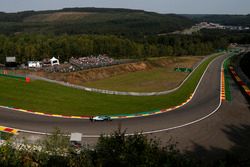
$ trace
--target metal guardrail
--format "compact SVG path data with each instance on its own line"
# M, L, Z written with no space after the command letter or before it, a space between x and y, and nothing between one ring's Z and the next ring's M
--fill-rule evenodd
M87 87L83 86L76 85L65 82L48 79L47 78L30 75L28 76L35 79L37 79L42 80L53 83L59 84L65 86L70 87L87 91L92 92L100 93L105 94L116 95L120 95L137 96L152 96L165 95L173 92L177 90L183 85L202 63L206 61L209 57L214 56L214 53L213 55L206 57L199 63L197 65L193 70L179 86L173 89L159 92L146 92L142 93L136 92L125 92L117 91L105 90L94 88ZM217 53L218 55L222 53Z
M0 72L0 76L3 77L13 78L17 79L26 80L26 77L22 76L11 75L5 74L1 74Z

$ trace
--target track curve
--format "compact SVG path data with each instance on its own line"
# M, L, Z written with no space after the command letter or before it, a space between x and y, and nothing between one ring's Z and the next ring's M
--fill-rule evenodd
M72 119L56 118L37 115L15 111L10 111L7 109L0 109L0 125L21 129L38 132L47 133L51 132L56 127L60 128L63 132L82 132L84 136L95 137L103 133L107 134L114 131L119 127L126 129L127 133L142 132L147 132L156 130L161 129L166 129L186 124L200 119L210 114L219 106L220 102L220 79L221 65L226 56L227 55L223 55L218 58L211 63L205 73L203 78L200 83L195 94L190 102L184 106L180 108L167 113L160 114L146 117L142 117L127 119L115 120L111 122L95 122L93 123L87 120Z

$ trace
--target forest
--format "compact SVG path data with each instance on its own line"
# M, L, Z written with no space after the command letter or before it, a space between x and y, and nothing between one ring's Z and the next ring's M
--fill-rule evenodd
M224 25L239 26L243 26L250 27L250 14L246 15L203 15L205 14L198 15L194 15L190 14L192 15L183 15L186 17L191 19L196 22L204 22L202 21L209 22L218 23Z
M58 36L52 35L30 34L21 34L12 36L0 35L0 63L5 64L5 56L16 56L17 62L24 63L30 60L41 60L45 58L51 58L52 56L59 57L61 62L68 61L72 57L76 58L86 56L104 54L116 59L145 59L149 57L176 56L189 55L205 55L227 47L228 43L227 39L221 38L214 40L214 38L209 39L208 37L200 35L192 36L177 35L163 36L149 36L142 39L133 39L108 35L62 35Z
M190 35L174 35L169 32L171 32L191 27L198 19L207 18L215 18L225 20L229 20L232 24L234 16L192 15L185 16L170 14L161 14L140 10L120 9L98 8L64 8L66 9L47 11L28 11L16 13L6 13L0 12L0 63L4 65L6 56L16 56L18 63L25 63L30 60L40 60L54 56L60 58L60 62L68 61L72 57L76 58L86 56L104 54L116 59L145 59L149 57L175 56L192 55L206 55L216 51L226 49L229 43L250 43L250 31L210 30L201 30L200 32ZM248 24L249 16L242 16Z

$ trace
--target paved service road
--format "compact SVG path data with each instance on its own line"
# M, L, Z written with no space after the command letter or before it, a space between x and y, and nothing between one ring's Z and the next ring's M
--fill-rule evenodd
M80 132L84 135L96 135L113 132L115 130L120 126L127 129L127 133L142 132L162 129L169 128L177 126L188 123L203 117L214 111L218 107L220 103L220 79L221 65L226 56L227 55L223 55L218 58L212 62L204 76L198 88L196 93L191 101L186 105L180 108L167 113L161 114L145 117L134 118L128 119L114 120L110 122L93 122L93 123L88 120L73 119L69 119L49 117L20 112L16 111L12 111L5 109L0 109L0 125L20 129L32 131L43 132L51 132L55 127L59 127L62 130L66 132Z

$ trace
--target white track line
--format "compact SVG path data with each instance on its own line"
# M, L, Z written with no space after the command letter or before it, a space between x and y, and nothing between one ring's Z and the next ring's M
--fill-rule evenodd
M29 114L38 115L48 117L62 118L67 119L83 119L87 120L90 118L85 118L77 116L69 116L64 117L63 115L57 115L56 117L56 114L48 114L40 112L28 112L28 110L21 109L15 108L11 108L7 106L0 106L0 108L2 108L14 111L20 111ZM216 53L218 54L214 54L208 57L203 59L189 75L185 79L179 86L171 90L166 91L162 92L157 92L159 93L154 95L162 95L166 94L164 92L172 93L173 92L177 90L182 87L183 84L188 80L201 64L211 57L216 55L220 55L222 53ZM195 90L192 94L192 97L188 99L189 100L184 103L186 104L183 104L173 107L166 112L168 112L174 110L183 106L187 104L192 98L198 86L198 84ZM127 119L132 118L144 117L144 115L142 115L138 114L140 115L129 117L125 118ZM204 72L199 82L200 82L203 76L206 72L205 70ZM154 113L152 113L146 116L155 115L155 113ZM115 119L125 119L123 118L112 118ZM207 69L210 65L214 60L208 65ZM217 59L216 57L215 61ZM162 114L161 112L160 114Z
M150 131L139 133L144 135L149 134L157 133L161 132L168 131L176 129L185 127L191 125L195 124L204 120L208 118L217 112L218 110L221 106L222 102L221 97L220 100L219 104L214 111L213 111L209 114L201 118L194 121L183 124L178 126L162 129ZM221 57L220 55L219 57L215 59L211 62L210 63L207 67L195 89L194 94L195 94L208 69L214 61L215 61ZM34 131L23 130L19 129L20 132L35 134L42 135L51 135L51 133L38 132ZM99 135L83 135L83 138L98 138L101 136ZM221 79L221 70L220 72L220 95L222 90L221 89L222 80ZM221 69L223 68L223 65L224 63L229 57L223 61L221 65ZM131 133L129 134L124 134L127 136L135 135ZM191 98L192 99L194 96Z
M221 97L220 96L220 100L219 104L215 110L209 114L201 118L191 122L181 125L173 127L157 130L145 132L140 133L142 134L147 134L158 133L160 132L172 130L188 126L202 121L206 119L216 113L219 109L221 107L222 101ZM220 70L220 92L219 96L220 95L222 90L221 87L222 83L221 72ZM223 65L226 60L230 58L229 56L228 58L227 58L222 62L221 66L221 70L223 69ZM133 134L129 134L127 135L131 135ZM196 88L198 88L197 86ZM200 82L199 83L200 85Z

